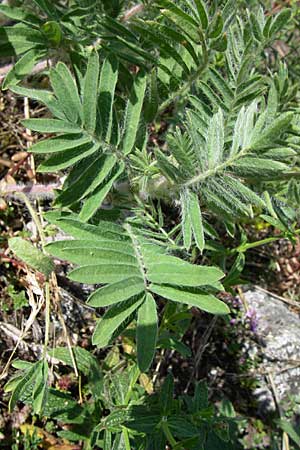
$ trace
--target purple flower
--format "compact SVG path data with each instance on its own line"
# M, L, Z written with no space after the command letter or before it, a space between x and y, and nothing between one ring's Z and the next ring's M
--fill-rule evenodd
M249 320L248 321L250 325L250 329L254 334L257 330L258 324L258 320L256 310L253 308L249 308L247 312L246 313L245 318Z

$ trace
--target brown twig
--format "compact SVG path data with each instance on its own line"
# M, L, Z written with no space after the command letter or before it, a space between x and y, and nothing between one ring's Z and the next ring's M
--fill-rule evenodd
M300 310L300 306L299 302L294 301L290 299L280 296L277 294L270 292L263 288L259 286L255 285L254 287L259 290L265 293L270 295L275 298L291 306L292 306L298 310Z
M122 22L125 22L132 18L134 16L143 11L145 6L142 4L138 4L136 5L135 5L126 11L121 19Z

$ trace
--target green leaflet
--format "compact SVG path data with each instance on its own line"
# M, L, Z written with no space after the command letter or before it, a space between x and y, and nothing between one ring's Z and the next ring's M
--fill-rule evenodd
M28 97L37 100L47 106L51 113L60 119L65 120L65 116L52 92L46 90L36 89L31 89L19 86L14 85L10 86L10 90L15 93L19 95Z
M192 234L191 219L189 214L189 210L188 197L185 191L184 193L183 193L181 193L181 201L182 215L181 222L183 237L184 246L188 251L191 246L192 242Z
M97 283L111 283L120 281L126 279L130 277L140 277L140 272L138 266L134 264L123 264L115 263L109 264L108 262L102 264L88 265L72 270L69 274L69 278L75 281L78 281L82 283L96 284Z
M142 298L131 300L127 302L123 302L119 304L112 306L98 322L94 331L92 340L93 344L99 347L104 347L108 345L113 334L126 319L141 305L144 300L144 295Z
M47 251L51 254L55 255L63 259L67 257L66 251L75 249L76 251L87 250L93 251L94 250L104 251L109 250L123 253L129 256L134 256L134 252L130 244L114 240L104 239L98 240L96 235L93 240L69 240L63 241L63 240L51 243L46 245Z
M82 145L78 147L69 149L67 151L56 153L54 154L43 163L39 165L37 170L40 172L53 172L67 168L71 166L99 150L99 144L97 143L95 144L90 144Z
M198 266L190 264L176 257L163 255L156 258L146 259L147 269L148 267L147 277L151 282L158 283L163 283L174 284L180 286L193 286L208 285L217 281L223 277L222 271L214 267Z
M259 177L265 180L274 178L286 171L289 167L285 164L277 161L272 161L268 159L258 158L245 157L236 161L232 166L235 173L236 173L240 176L247 177Z
M73 354L77 367L84 375L88 376L90 372L91 372L93 368L98 366L98 362L96 357L94 356L88 351L83 348L79 347L72 347ZM57 347L47 352L50 356L63 362L69 366L73 368L73 362L70 353L70 349L67 347Z
M289 21L292 15L292 13L291 9L284 8L275 18L271 26L270 27L268 35L271 36L280 31Z
M32 29L32 27L27 26L22 26L2 27L0 30L0 44L4 50L6 46L10 46L10 51L8 55L12 54L12 50L16 54L20 54L34 47L44 48L46 43L45 39L43 35L40 31ZM1 53L2 55L2 48Z
M103 445L104 445L103 450L111 450L112 448L112 433L106 429L104 432Z
M27 241L19 237L15 237L9 239L8 243L10 248L15 255L31 267L38 271L43 273L48 277L54 269L54 265L51 259Z
M101 288L92 293L87 302L91 306L96 307L100 307L109 306L116 303L130 299L130 298L139 294L145 290L145 287L143 279L139 277L131 277L129 278L109 285Z
M214 39L218 39L221 34L223 30L223 19L221 14L219 13L217 13L211 22L208 29L208 37Z
M0 13L1 13L10 18L14 20L19 21L32 26L40 26L42 22L40 18L35 15L28 14L27 12L23 10L19 7L13 7L6 5L2 5L1 3L0 8Z
M139 369L143 372L146 372L149 368L152 362L155 352L156 343L157 339L158 327L158 319L157 314L156 303L153 297L150 293L147 293L145 300L142 305L138 310L137 329L137 357Z
M289 158L297 156L297 152L294 150L290 148L286 148L282 147L284 148L275 148L267 151L263 153L264 158L269 158L273 160L280 160L285 161L289 160Z
M161 388L160 397L159 402L162 413L162 415L166 416L171 414L173 404L174 392L174 380L173 376L169 373L164 381L164 382Z
M234 131L232 145L230 151L230 156L236 155L240 150L244 148L249 148L252 136L254 121L254 116L257 109L257 105L254 101L246 110L243 106L239 113L234 127Z
M48 0L33 0L36 4L45 14L51 18L56 18L58 12L55 7L55 4Z
M42 360L37 363L37 370L35 374L34 383L33 394L32 392L33 398L33 410L35 414L41 414L46 403L48 394L48 364L46 360Z
M130 98L127 105L125 121L124 125L123 148L123 152L126 156L133 150L139 124L142 107L143 104L147 78L145 74L141 72L137 76L134 83L133 90L131 93Z
M134 25L134 29L138 31L141 35L155 44L160 47L161 54L165 54L167 58L172 58L176 61L178 65L182 67L184 73L189 74L189 69L184 60L177 50L168 43L169 39L165 37L163 33L161 33L157 30L154 31L151 26L147 26L145 22L141 22L140 26L137 20Z
M245 264L245 254L243 253L239 253L230 270L226 276L224 280L224 285L227 286L238 284L240 274L241 274L244 268Z
M101 206L102 203L112 187L114 182L116 181L123 172L126 167L122 161L116 168L112 174L108 175L107 179L96 189L90 195L85 202L83 207L79 215L79 218L84 221L88 221L95 213Z
M173 301L186 304L197 307L200 309L212 314L222 315L230 313L229 307L212 295L204 292L198 291L194 291L186 289L164 285L152 284L150 287L151 291L163 297Z
M188 208L189 208L188 212L190 217L191 225L196 244L200 251L202 252L204 248L205 243L204 238L204 234L201 211L197 194L190 191L188 195Z
M229 215L238 215L242 216L246 215L249 216L249 209L248 200L246 203L242 200L240 200L239 195L236 195L236 192L232 192L230 187L223 181L228 179L220 177L218 178L216 177L211 179L210 178L207 188L205 188L204 193L207 199L211 199L213 203L217 198L216 208L216 212L219 207L221 212L223 206L225 208L227 207L229 211Z
M24 78L24 76L31 72L33 68L37 62L44 54L44 52L34 49L30 50L22 56L8 73L5 78L2 85L2 89L5 90L10 86L16 84Z
M207 142L208 164L209 169L214 168L222 162L223 155L224 139L224 123L223 114L221 109L219 109L217 114L213 116L210 122L208 130Z
M173 12L174 14L182 19L189 24L194 26L197 27L198 25L197 21L191 17L188 13L186 13L180 8L175 4L169 0L157 0L156 2L159 7L164 8Z
M68 122L62 120L54 119L47 119L42 118L38 119L27 119L22 121L22 125L34 131L45 133L82 133L82 129Z
M148 88L146 92L145 100L144 115L145 119L148 123L154 120L155 117L158 109L159 100L158 91L157 73L156 69L153 69L149 75L149 84Z
M180 172L176 166L172 164L166 156L158 149L156 149L155 152L157 163L161 171L166 178L172 182L170 183L177 182L178 183L180 179Z
M208 15L205 4L204 3L202 0L194 0L194 2L197 8L198 13L202 26L203 29L206 30L208 26Z
M234 98L234 92L228 82L224 80L224 79L220 73L216 70L214 68L210 68L209 71L209 79L210 81L213 85L216 91L216 92L220 92L226 105L231 105L232 102L233 104Z
M111 240L118 241L126 241L130 243L129 237L126 235L124 235L124 229L120 226L116 224L109 222L100 221L97 226L89 224L84 223L78 220L67 218L68 219L58 220L56 223L62 230L69 234L78 239L82 239L98 241L98 240L103 241Z
M104 60L101 71L100 78L100 91L98 103L98 106L100 113L101 131L102 137L106 142L110 142L112 130L113 116L113 110L114 96L117 83L118 79L118 62L116 58L112 55Z
M80 247L68 248L66 243L66 247L60 250L56 246L56 255L61 258L76 264L89 265L92 261L94 265L101 264L109 262L111 264L116 263L121 264L136 265L136 259L132 256L122 252L108 249L106 251L102 248L86 248Z
M67 206L85 197L92 192L101 184L111 171L116 163L116 157L113 155L102 155L97 158L84 170L82 170L81 176L77 178L76 183L70 185L70 187L62 190L62 192L55 201L56 205Z
M13 391L9 401L9 411L12 412L12 411L16 405L17 401L21 398L23 394L32 384L38 368L37 363L35 363L32 367L25 371L25 373L17 384Z
M97 51L92 51L88 61L87 70L85 75L83 93L83 112L84 126L89 132L93 133L96 127L97 105L98 84L100 67L99 62L99 57Z
M259 206L263 208L265 207L265 203L255 192L248 188L245 184L241 183L238 179L232 177L226 176L223 177L223 178L226 185L237 197L238 198L245 203L247 203L250 205L254 205Z
M82 116L82 107L75 82L69 70L65 64L59 62L55 68L50 69L50 80L54 93L58 100L62 109L66 116L69 121L75 124L81 122Z
M184 45L184 47L189 53L192 57L196 65L200 64L199 63L199 57L195 51L193 44L191 44L187 39L186 41L186 37L183 33L176 30L166 25L155 22L157 21L153 21L147 20L147 24L151 25L152 29L154 30L158 30L166 37L174 43L176 43L180 45L180 46Z
M278 422L279 427L286 433L287 433L291 440L299 447L300 447L300 439L299 430L298 430L286 419L279 419Z
M70 134L72 135L64 135L64 136L52 139L46 139L39 142L30 147L30 151L37 153L55 153L75 148L91 142L91 138L87 136L79 136Z
M275 140L281 133L287 129L291 122L293 117L293 112L287 112L282 114L263 130L255 126L250 144L252 149L259 149L262 147L269 146L271 142Z

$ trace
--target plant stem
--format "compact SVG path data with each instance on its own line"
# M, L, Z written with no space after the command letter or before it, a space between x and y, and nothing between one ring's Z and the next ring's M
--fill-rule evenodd
M45 360L47 353L47 349L49 341L50 321L50 286L48 281L46 281L45 286L45 301L46 305L45 312L45 335L44 342L43 357Z
M46 243L45 241L45 237L42 225L40 220L36 212L28 198L23 192L17 192L15 195L19 196L25 204L28 209L37 228L40 236L43 251L45 254L44 247Z
M235 161L246 155L249 151L247 148L242 150L237 154L227 160L221 164L213 168L199 174L193 177L186 182L184 184L185 188L203 181L207 178L215 175L220 171L224 171L225 168L232 165Z
M165 435L169 442L172 446L176 446L177 444L177 443L174 437L171 432L167 422L164 418L161 422L161 427Z
M125 397L124 404L127 406L130 400L131 395L134 387L137 381L140 374L140 371L138 367L136 366L135 372L130 383L129 388Z
M234 252L244 252L248 250L249 249L253 248L270 243L281 239L285 237L281 235L277 237L271 237L260 240L255 242L242 244L238 247L234 249Z
M125 450L131 450L131 447L129 438L128 429L124 426L122 426L122 432L124 437L125 445Z
M160 114L165 111L165 110L170 104L176 100L176 98L182 96L187 93L193 84L199 77L206 68L208 64L208 54L206 46L204 39L202 43L203 57L203 61L201 65L199 67L180 88L176 91L166 100L162 103L158 109L157 115L158 114Z

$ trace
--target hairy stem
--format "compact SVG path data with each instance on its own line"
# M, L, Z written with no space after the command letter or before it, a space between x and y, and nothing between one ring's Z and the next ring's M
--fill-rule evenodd
M208 55L207 48L203 37L202 47L203 55L203 61L201 65L199 67L188 79L185 83L166 100L162 103L158 109L158 114L160 114L164 112L168 106L172 103L179 97L183 96L188 93L188 92L194 83L197 80L207 67L208 63Z

